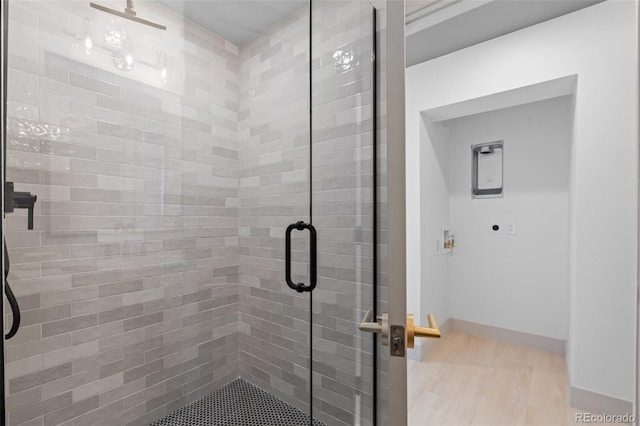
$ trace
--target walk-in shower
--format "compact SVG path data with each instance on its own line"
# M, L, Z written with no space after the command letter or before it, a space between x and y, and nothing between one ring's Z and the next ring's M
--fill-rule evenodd
M31 203L6 214L2 227L11 267L7 277L21 310L20 329L4 346L4 405L8 425L301 425L371 425L376 423L376 356L374 335L357 331L358 322L377 302L378 276L384 276L384 223L377 219L384 216L384 151L377 134L376 11L367 1L250 1L136 0L104 0L97 9L86 0L9 0L5 44L7 133L4 154L6 180ZM14 321L11 309L5 309L6 332Z

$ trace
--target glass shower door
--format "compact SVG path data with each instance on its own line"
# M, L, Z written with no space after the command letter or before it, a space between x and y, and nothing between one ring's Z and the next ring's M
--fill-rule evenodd
M37 195L30 227L28 195L17 201L24 206L5 216L2 229L11 259L10 281L23 314L20 329L4 346L4 405L8 424L148 424L186 408L189 403L228 388L233 392L260 389L265 400L283 402L294 424L376 425L376 336L356 330L365 311L376 307L379 163L376 132L375 11L369 2L320 0L210 2L162 0L135 0L136 19L122 19L134 5L123 0L96 1L100 8L84 0L2 0L10 15L4 27L9 86L2 106L8 117L2 155L15 191ZM255 413L233 406L234 419L251 421ZM15 317L5 311L6 332Z
M37 194L33 230L28 230L27 210L7 214L3 227L12 260L9 279L22 311L22 324L16 336L5 343L7 424L94 424L96 419L115 425L149 424L231 384L226 396L257 387L295 413L308 416L311 398L309 356L310 348L309 293L292 291L285 282L285 229L298 220L310 223L309 10L308 1L220 2L134 1L137 17L160 24L166 30L96 9L86 0L2 1L9 6L8 45L8 105L7 179L15 183L15 190ZM308 283L309 241L306 233L294 232L291 239L292 281ZM228 407L238 419L253 419L252 413L216 403L210 416L223 415ZM125 1L95 1L120 13L131 5ZM197 6L232 8L204 13Z
M376 425L376 340L373 334L358 331L358 324L367 311L376 306L377 268L377 172L375 36L376 18L375 10L368 1L349 1L313 0L312 5L312 68L311 72L312 94L311 192L312 222L318 230L318 284L312 295L312 363L313 369L312 400L314 417L329 425Z

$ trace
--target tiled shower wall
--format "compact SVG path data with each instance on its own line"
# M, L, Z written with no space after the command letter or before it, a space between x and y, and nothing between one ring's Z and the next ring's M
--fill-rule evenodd
M330 425L371 424L373 404L372 337L357 331L357 325L367 310L372 308L373 142L373 70L372 66L373 32L372 7L366 2L313 1L313 70L312 93L313 139L312 143L313 165L309 171L309 48L308 9L303 10L241 48L241 102L239 114L240 186L240 241L241 375L305 411L309 405L309 343L314 347L313 416ZM299 294L284 285L284 229L291 223L310 218L309 175L313 172L313 222L318 230L318 286L313 293L313 337L311 342L309 328L309 293ZM294 241L294 259L307 263L306 232L301 232L302 239ZM301 270L297 281L309 283L307 271Z
M240 184L239 231L240 239L240 369L243 377L304 411L308 411L309 355L309 293L298 294L284 283L284 231L288 225L299 220L309 220L309 27L309 9L305 8L241 47L240 98L239 120ZM293 240L294 258L302 265L308 262L305 233L295 231ZM309 283L306 269L297 268L296 282Z
M238 175L237 126L239 65L237 47L192 25L185 26L180 17L150 3L137 4L139 13L168 26L166 33L98 14L84 2L12 0L10 4L8 180L15 182L16 190L37 193L34 231L26 231L26 211L9 214L7 238L11 260L10 282L22 309L22 326L17 336L6 344L9 424L37 425L144 424L209 392L238 376ZM111 62L112 53L102 48L124 31L132 38L136 68L128 73L118 71ZM94 48L88 55L83 45L84 17L91 18ZM157 51L164 49L168 56L167 82L163 83L155 62Z
M79 2L12 0L10 36L10 127L8 180L16 181L16 189L37 194L35 231L27 231L24 211L8 215L8 243L13 264L10 281L23 309L23 328L6 348L10 424L120 425L145 424L240 375L303 410L308 408L309 295L295 293L284 284L284 229L290 222L309 219L309 82L308 9L304 9L239 48L148 2L137 4L139 13L170 27L166 33L130 25L122 27ZM314 160L314 222L320 230L318 291L314 295L314 415L329 424L371 424L371 339L354 331L371 302L372 206L371 147L371 9L366 2L316 1L314 8ZM84 17L88 15L97 27L131 35L136 59L146 63L125 74L113 68L110 51L85 53L83 45ZM293 240L296 281L306 281L306 231ZM168 81L162 81L154 60L161 49L168 53Z

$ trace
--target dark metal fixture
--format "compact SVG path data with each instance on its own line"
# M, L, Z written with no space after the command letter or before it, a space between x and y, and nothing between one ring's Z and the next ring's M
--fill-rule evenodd
M133 4L133 0L126 0L126 7L124 12L119 11L91 2L90 6L98 10L118 16L122 18L163 30L167 30L166 26L149 21L138 17L134 9Z
M0 160L3 165L2 181L6 183L6 175L7 97L7 57L8 21L7 6L8 2L3 1L0 8L2 25L1 60L2 67L0 73L1 87L1 98L0 132L2 149L0 151ZM29 229L33 229L33 207L37 197L29 193L13 191L13 183L8 183L0 185L0 189L4 190L4 213L13 212L14 208L29 208ZM5 335L5 339L10 339L17 333L21 317L18 303L7 280L10 266L8 250L6 244L4 229L0 225L0 237L3 241L4 255L4 292L12 311L13 321L10 331ZM0 368L0 397L4 398L4 367L3 364ZM0 419L4 425L5 405L0 400ZM0 303L0 318L4 318L4 303ZM4 351L4 341L0 338L0 349Z
M34 205L38 197L28 192L15 192L13 182L5 182L4 191L4 213L11 213L20 208L28 209L28 230L33 230L34 214ZM4 240L4 261L5 293L12 311L13 321L10 331L4 336L7 340L15 336L19 328L21 317L19 306L10 286L8 281L8 277L10 269L10 261L8 251L6 244L6 240Z
M17 332L19 328L21 320L21 315L18 303L8 282L8 278L10 267L10 263L9 259L8 250L6 246L6 241L4 241L4 264L5 286L5 293L10 306L11 307L13 320L12 325L9 331L5 336L5 340L11 339Z
M4 201L4 209L5 213L10 213L14 212L14 209L22 209L20 208L28 209L28 229L33 230L34 208L37 196L27 192L18 192L14 191L14 182L5 182Z
M286 281L289 287L299 292L312 292L316 286L317 276L317 235L315 227L302 221L299 221L288 226L285 235L285 271ZM306 285L303 283L294 283L291 278L291 233L294 229L299 230L309 229L311 238L310 247L310 285Z

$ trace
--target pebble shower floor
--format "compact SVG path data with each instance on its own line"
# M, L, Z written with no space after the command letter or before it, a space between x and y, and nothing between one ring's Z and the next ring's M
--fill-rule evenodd
M244 380L238 379L213 392L151 424L150 426L303 426L309 425L309 416L303 412ZM313 426L326 426L321 422L313 420Z

